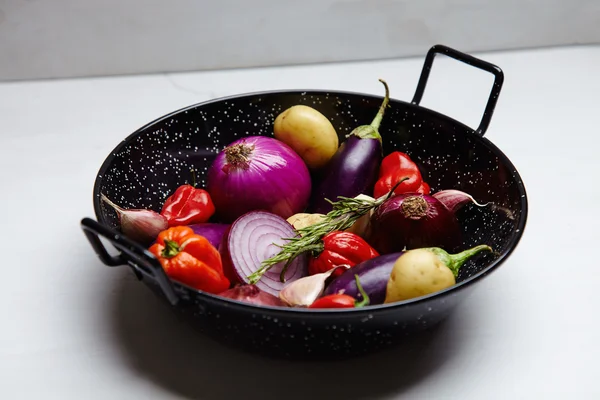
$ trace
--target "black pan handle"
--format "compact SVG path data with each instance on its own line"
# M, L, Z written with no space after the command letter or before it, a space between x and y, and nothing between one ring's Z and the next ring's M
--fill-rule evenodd
M476 133L482 136L484 135L490 123L504 80L504 75L502 70L497 66L446 46L437 44L432 47L427 54L416 90L412 102L414 104L419 105L423 95L436 54L443 54L452 58L490 73L494 75L495 78L482 119Z
M81 222L81 227L88 240L101 261L108 266L113 267L128 264L135 268L137 272L149 277L157 282L168 300L172 305L176 305L179 299L163 269L156 257L146 249L140 245L132 241L119 232L109 227L105 226L90 218L84 218ZM105 238L117 249L121 252L115 256L111 256L100 239L100 235Z

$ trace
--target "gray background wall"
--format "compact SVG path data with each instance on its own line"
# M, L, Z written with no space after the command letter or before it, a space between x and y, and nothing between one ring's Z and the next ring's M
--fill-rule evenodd
M443 43L465 51L475 51L600 42L600 0L217 0L54 0L0 0L0 80L164 72L387 58L416 55L422 56L432 44Z

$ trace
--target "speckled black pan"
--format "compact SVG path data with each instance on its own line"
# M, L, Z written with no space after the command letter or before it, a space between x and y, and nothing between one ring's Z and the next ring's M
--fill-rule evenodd
M524 186L516 169L505 155L483 136L490 121L503 81L503 73L498 67L438 44L428 52L413 103L392 100L380 130L384 139L385 154L398 150L407 152L417 161L426 180L434 190L453 188L464 190L481 202L493 202L496 206L487 208L467 207L458 214L464 231L464 248L485 242L497 250L468 263L461 271L457 285L441 292L402 303L372 306L364 309L316 310L257 307L199 292L167 279L156 259L142 247L128 240L118 232L118 222L113 211L99 202L101 192L123 206L158 210L165 199L177 186L191 181L191 168L196 171L199 183L203 185L206 172L218 151L237 138L247 135L272 135L272 124L278 113L295 104L307 104L319 110L330 119L342 138L356 126L370 122L381 102L381 97L358 93L309 90L264 92L235 96L194 105L160 118L135 132L114 149L100 169L94 188L94 204L97 221L87 218L82 219L82 228L101 260L109 266L128 265L137 276L161 297L170 303L175 311L212 337L240 348L268 355L303 358L337 358L368 353L402 342L404 336L432 326L445 318L482 278L500 265L514 250L522 235L527 216L527 199ZM446 116L419 106L433 60L438 52L489 72L496 77L480 127L474 130ZM118 256L110 256L100 241L99 236L106 238L120 251Z

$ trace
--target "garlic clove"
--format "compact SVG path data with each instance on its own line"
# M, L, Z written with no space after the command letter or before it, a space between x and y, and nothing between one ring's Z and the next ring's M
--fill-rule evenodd
M101 199L116 211L121 227L121 231L129 238L145 245L155 240L159 233L168 228L168 222L165 217L154 211L143 209L126 209L117 205L102 193Z
M325 288L325 283L327 280L337 268L346 268L342 266L338 266L324 273L316 274L301 278L293 282L286 286L280 291L279 296L282 301L291 306L295 306L306 307L310 305L320 296L321 296Z

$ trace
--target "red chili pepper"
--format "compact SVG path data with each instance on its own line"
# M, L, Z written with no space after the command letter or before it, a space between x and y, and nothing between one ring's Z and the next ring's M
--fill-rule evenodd
M215 294L221 293L229 288L231 282L224 276L220 252L204 237L196 234L189 226L177 226L163 231L159 234L155 244L148 249L159 261L168 277L199 290Z
M181 185L165 202L160 213L168 220L169 227L194 224L207 222L215 212L215 207L208 192L190 185Z
M309 306L309 308L354 308L356 300L352 297L348 295L342 294L331 294L318 299Z
M378 198L390 192L397 183L404 179L395 189L393 193L398 194L412 192L416 192L424 194L429 194L429 185L423 182L419 167L410 158L407 154L397 151L395 151L384 158L380 166L379 174L379 178L374 187L374 197Z
M363 261L379 256L379 253L373 248L363 239L359 236L353 233L345 231L334 231L324 236L322 240L323 244L322 250L318 256L310 258L308 268L310 275L326 272L338 266L346 266L350 268ZM340 276L344 271L343 267L333 272L332 277Z
M336 294L328 295L318 299L307 308L358 308L363 307L369 304L369 298L359 281L358 275L355 274L355 276L357 287L363 298L361 301L358 301L352 297L348 295L342 294Z

